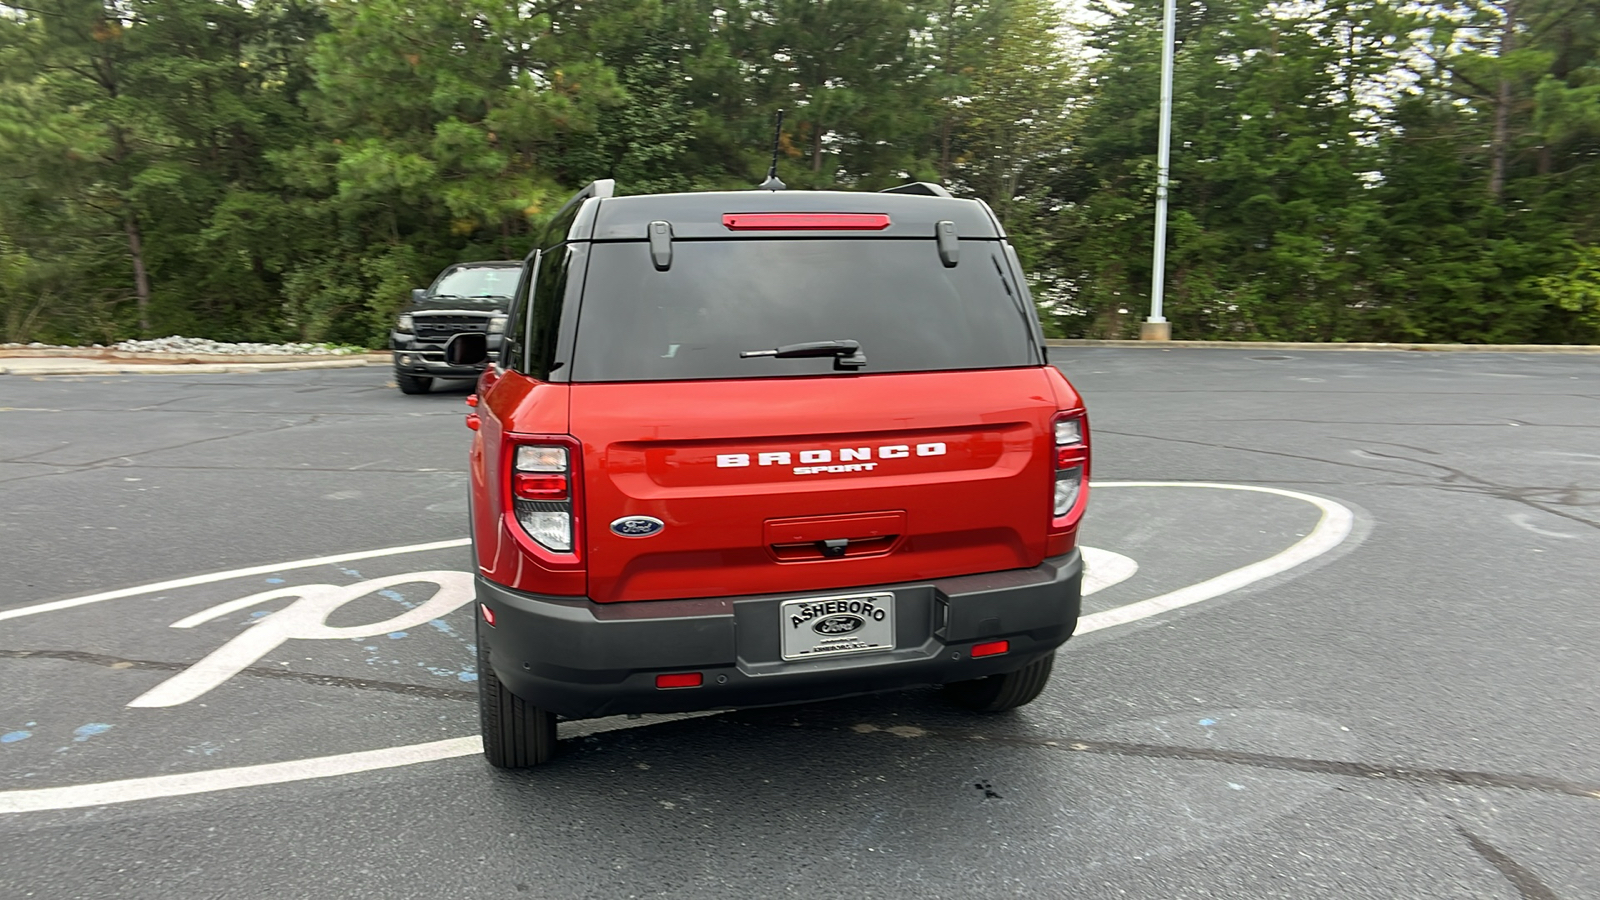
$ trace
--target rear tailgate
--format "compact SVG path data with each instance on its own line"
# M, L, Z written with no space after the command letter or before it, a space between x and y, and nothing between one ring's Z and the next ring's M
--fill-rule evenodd
M1043 368L662 383L572 384L571 433L583 443L587 523L585 541L589 596L600 602L825 590L1034 566L1044 558L1053 472L1051 420L1057 408ZM650 536L628 538L611 530L611 523L632 516L653 516L665 526Z

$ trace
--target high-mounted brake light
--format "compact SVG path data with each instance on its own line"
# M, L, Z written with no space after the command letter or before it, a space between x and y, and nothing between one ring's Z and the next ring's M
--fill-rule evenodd
M571 471L569 448L562 445L535 443L519 443L514 446L512 470L510 474L510 491L516 519L523 530L531 539L547 550L564 554L574 552L573 480Z
M845 213L730 213L724 215L722 220L725 227L733 231L760 230L882 230L891 224L888 214Z

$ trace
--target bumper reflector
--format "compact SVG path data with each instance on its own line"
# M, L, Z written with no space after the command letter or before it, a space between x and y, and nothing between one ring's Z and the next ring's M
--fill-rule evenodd
M494 612L484 604L480 603L480 611L485 622L493 628L496 624Z
M1005 654L1009 651L1009 641L1004 640L976 644L972 649L970 654L974 658L979 658Z
M698 672L662 674L656 676L656 688L661 689L684 688L694 688L703 685L703 674Z

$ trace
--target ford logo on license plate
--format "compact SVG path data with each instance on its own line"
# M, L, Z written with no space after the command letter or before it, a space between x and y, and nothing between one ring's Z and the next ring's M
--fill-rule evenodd
M816 634L829 636L849 634L858 630L864 626L865 621L861 616L846 614L830 616L819 620L812 625L812 629Z

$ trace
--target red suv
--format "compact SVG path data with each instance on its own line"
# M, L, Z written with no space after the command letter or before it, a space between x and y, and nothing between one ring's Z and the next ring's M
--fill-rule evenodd
M1038 696L1079 615L1082 566L1075 538L1088 495L1089 435L1082 401L1048 359L1016 255L988 206L922 183L878 193L748 191L617 197L603 180L574 196L524 265L498 360L482 374L469 417L473 546L477 564L479 682L485 755L495 766L520 767L546 762L556 750L556 719L793 703L922 685L941 685L959 705L988 712L1021 706ZM469 365L488 353L483 334L452 338L450 360Z

